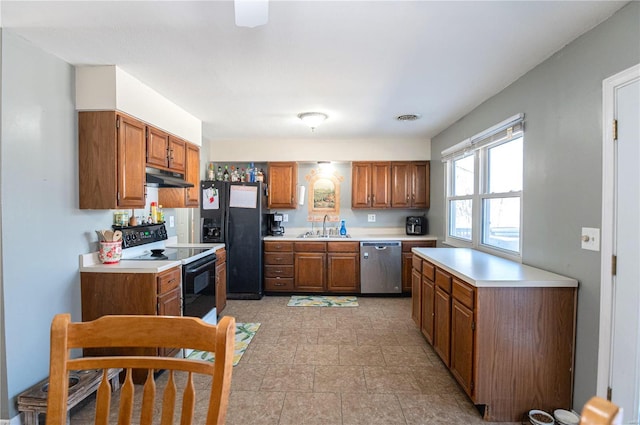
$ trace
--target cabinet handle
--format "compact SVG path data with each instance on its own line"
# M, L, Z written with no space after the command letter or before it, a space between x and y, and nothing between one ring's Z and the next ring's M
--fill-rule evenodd
M409 201L409 195L407 195L406 200L408 203Z
M175 282L176 279L174 278L169 280L166 282L169 283Z
M276 261L280 261L283 259L280 257L276 257L275 259Z
M273 285L278 286L283 286L286 284L277 282Z

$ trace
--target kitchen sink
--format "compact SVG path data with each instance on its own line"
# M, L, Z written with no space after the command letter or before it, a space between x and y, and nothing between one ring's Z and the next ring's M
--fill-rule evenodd
M320 235L314 234L310 232L306 232L297 236L297 238L312 239L342 239L351 238L351 235L347 234L348 235Z

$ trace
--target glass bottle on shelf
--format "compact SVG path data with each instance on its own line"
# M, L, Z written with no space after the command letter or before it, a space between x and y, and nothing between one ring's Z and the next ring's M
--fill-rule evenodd
M225 165L225 167L223 175L223 179L224 181L228 181L230 180L230 176L228 170L228 165Z
M219 165L217 169L217 173L216 180L218 181L222 181L223 179L223 173L221 165L220 167Z
M263 182L264 180L264 175L262 169L261 169L257 171L256 178L256 182Z
M215 180L214 166L213 163L210 162L208 165L207 174L206 179L207 177L207 180L211 181Z

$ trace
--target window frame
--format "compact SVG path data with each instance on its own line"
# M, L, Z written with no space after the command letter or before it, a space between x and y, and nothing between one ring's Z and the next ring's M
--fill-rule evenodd
M524 190L504 192L489 193L489 150L493 148L522 138L523 148L523 186L524 184L524 132L521 130L515 133L508 131L506 137L482 145L471 150L465 149L443 160L445 164L445 244L456 247L472 248L518 262L522 262L523 230L523 208ZM488 199L505 199L507 198L519 198L519 240L517 252L483 243L483 233L486 224L483 219L484 211L484 202ZM472 205L472 222L471 241L451 235L451 201L462 199L471 199ZM474 191L473 195L453 196L453 184L454 162L472 155L474 159Z

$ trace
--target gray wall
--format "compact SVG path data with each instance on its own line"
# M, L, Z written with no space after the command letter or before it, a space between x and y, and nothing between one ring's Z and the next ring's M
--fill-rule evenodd
M523 214L523 263L572 277L580 280L578 312L574 407L577 411L596 391L596 380L599 322L600 252L580 250L581 227L601 227L602 80L640 62L640 2L631 2L606 21L576 40L432 139L431 190L431 208L428 215L432 232L443 237L445 228L444 181L443 164L439 161L442 150L519 112L525 112Z
M74 109L74 70L70 65L32 46L5 28L2 39L2 129L0 150L1 164L1 192L3 295L5 323L7 383L9 417L16 416L15 396L48 375L49 347L49 329L52 318L56 313L71 312L73 320L81 320L78 255L90 251L95 240L94 229L110 225L112 218L112 211L78 210L78 180L77 115Z
M2 269L2 262L0 262L0 418L8 418L9 416L6 373L5 338L5 318L3 306L4 303ZM2 238L2 209L0 206L0 258L2 258L2 246L1 242ZM0 27L0 79L2 74L2 30ZM0 118L2 115L2 105L0 101ZM0 149L0 165L2 160L2 152ZM2 183L2 176L0 172L0 188ZM2 88L0 84L0 99L2 92ZM0 189L0 200L2 200L2 193ZM0 119L0 136L2 127ZM1 144L1 136L0 138L0 146Z

